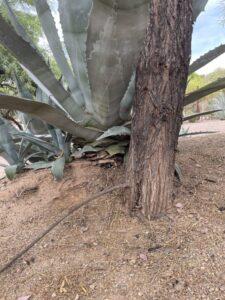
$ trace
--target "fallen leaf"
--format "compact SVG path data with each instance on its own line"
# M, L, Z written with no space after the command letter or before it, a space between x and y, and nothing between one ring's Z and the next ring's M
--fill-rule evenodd
M67 293L67 291L66 287L69 287L70 284L69 281L66 276L65 276L62 282L59 290L61 294L66 293Z
M67 293L67 291L65 287L65 282L66 284L65 280L63 280L61 285L60 288L60 293L62 294L63 293Z
M83 291L86 296L87 294L87 289L81 284L80 283L80 287L82 291Z

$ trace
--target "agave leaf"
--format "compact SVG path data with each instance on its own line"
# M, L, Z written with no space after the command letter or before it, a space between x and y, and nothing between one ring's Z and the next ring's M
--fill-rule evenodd
M83 94L85 101L87 111L91 113L93 111L91 99L91 93L88 76L86 58L86 49L87 33L88 21L90 12L92 5L92 0L64 0L59 2L60 19L64 36L65 43L72 65L74 73L78 81L79 86Z
M48 40L49 46L62 73L62 74L67 81L70 90L73 97L79 106L84 105L84 101L83 96L80 89L67 60L60 41L57 29L56 30L55 22L53 17L49 6L46 0L35 0L35 4L38 15L42 25L43 30Z
M199 135L210 134L219 133L215 131L203 131L201 132L192 132L188 133L190 132L184 133L182 133L178 136L181 137L192 136Z
M48 125L49 132L51 135L54 143L60 150L64 151L66 157L66 161L68 161L69 157L68 158L69 154L65 140L65 138L61 130L53 127L52 125Z
M97 140L101 140L109 137L120 136L130 136L131 132L131 130L126 127L122 126L115 126L109 129L103 134L99 137L98 136Z
M24 132L21 132L14 135L22 138L25 139L34 144L42 149L46 150L55 154L58 154L59 152L59 148L58 148L54 145L48 142L42 140L28 133Z
M83 154L84 153L86 153L99 152L103 150L103 148L99 147L93 147L89 145L87 145L83 147L80 152Z
M21 164L18 164L14 165L6 166L5 171L6 176L9 180L13 180L16 176L17 173L21 171L23 166Z
M8 1L9 0L3 0L3 2L7 10L9 19L17 34L23 38L23 39L31 44L32 44L31 40L26 32L24 28L19 22L10 5Z
M149 1L145 0L134 1L134 0L107 1L93 0L93 8L90 17L88 32L87 47L87 58L89 78L92 92L92 99L95 116L100 123L106 127L109 127L118 124L120 105L126 91L143 45L149 16Z
M6 176L9 180L13 180L15 177L17 173L17 165L9 165L11 166L6 166L5 170L5 174Z
M88 32L87 59L90 84L92 88L93 104L95 116L100 123L105 126L112 126L118 122L118 113L121 100L125 94L132 72L132 68L136 66L138 56L144 41L149 14L148 9L149 1L141 0L120 0L115 2L114 0L93 0L94 6L90 18L90 24ZM208 0L193 0L194 16L195 21L199 15L204 9ZM128 97L128 107L128 112L131 105L132 99ZM98 68L95 66L102 66ZM125 120L126 114L123 118Z
M19 61L24 68L24 69L28 71L28 75L39 85L43 91L57 103L58 103L77 121L86 123L91 117L84 113L82 109L77 105L68 92L64 89L59 81L57 81L54 75L38 52L26 41L16 33L13 29L3 18L0 13L0 43L5 47L10 50L13 54Z
M39 85L36 90L36 100L38 100L40 102L48 104L52 106L56 106L56 105L52 100L52 99L47 96L42 90L43 89L40 89ZM27 97L22 97L25 98Z
M60 129L55 129L56 134L59 147L59 149L63 151L65 157L66 163L70 162L71 148L70 150L71 146L71 141L67 139Z
M27 142L23 137L20 143L19 156L19 157L22 162L25 158L30 152L32 147L32 143L31 142Z
M209 63L224 53L225 53L225 44L223 44L219 46L205 54L199 58L191 64L189 70L189 74L195 72Z
M202 11L204 11L205 8L208 2L208 0L193 0L193 16L194 22L195 22Z
M225 88L225 76L224 78L220 78L217 80L195 91L186 95L184 104L187 105L193 103L198 100L213 93Z
M113 145L112 145L106 148L106 151L111 157L118 154L125 154L125 147L120 144L115 144Z
M129 120L131 117L131 110L133 102L135 91L135 83L136 73L135 71L131 78L128 88L121 102L120 107L120 118L125 121Z
M175 174L180 182L181 182L183 178L181 169L178 163L175 163Z
M16 147L14 143L11 135L9 129L8 125L4 121L1 117L0 119L0 148L7 154L8 158L8 162L11 164L17 164L19 161L19 159Z
M39 119L34 118L28 114L20 113L22 112L17 112L17 114L21 121L24 127L25 126L26 126L25 130L27 131L27 130L33 134L46 134L47 131L46 124L45 124ZM18 93L20 97L25 98L31 100L33 99L33 97L29 91L25 88L20 80L16 74L14 74L15 81L17 86Z
M221 109L216 109L218 110L213 110L204 112L191 115L183 118L183 121L187 121L195 118L198 117L211 114L222 111Z
M53 163L51 162L39 161L41 162L37 162L29 165L26 165L24 169L30 169L34 170L47 169L51 168Z
M18 94L20 97L32 100L33 98L32 94L30 93L28 89L25 88L20 79L17 75L18 74L14 73L14 78L18 92Z
M27 113L44 121L47 123L52 125L65 131L70 133L76 137L81 137L88 141L92 141L96 139L100 135L98 131L91 129L84 128L74 122L66 116L65 116L63 112L58 109L44 103L33 101L26 100L21 98L10 96L0 94L0 108L4 109L17 110Z
M93 142L90 144L89 145L93 147L106 147L111 145L115 143L115 140L113 139L108 138L101 140L97 140Z
M57 159L52 163L52 167L51 170L53 175L55 179L55 180L59 181L62 180L64 174L65 160L65 156L63 155L64 156L60 157Z
M47 125L48 130L50 134L55 145L59 148L59 145L57 136L56 131L54 127L55 126L49 125Z
M24 155L24 159L25 163L29 162L32 158L36 158L42 161L45 157L46 155L46 153L42 151L37 151L39 152L35 152L25 157Z
M127 165L129 162L129 151L126 151L124 157L123 161L126 166L127 166Z

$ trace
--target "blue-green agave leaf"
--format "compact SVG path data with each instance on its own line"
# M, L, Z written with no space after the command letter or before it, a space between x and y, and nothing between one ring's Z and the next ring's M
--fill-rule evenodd
M59 7L60 19L62 27L64 38L65 44L70 58L74 73L84 97L86 108L89 113L93 112L91 97L91 92L90 88L87 68L86 55L87 31L88 26L89 16L92 6L92 0L64 0L59 2Z
M131 132L131 130L126 127L122 126L115 126L109 129L103 134L99 137L96 139L99 140L104 139L109 137L120 136L130 136Z
M41 161L28 165L25 166L25 169L39 170L44 169L48 169L52 167L53 162L50 162Z
M13 141L8 124L1 118L0 119L0 147L4 153L5 152L7 155L9 164L16 164L19 162L19 158L16 147L15 143Z
M62 180L64 173L65 161L66 163L65 158L65 157L63 154L63 156L58 158L52 163L52 167L51 170L55 180L59 181Z
M61 43L52 13L49 5L46 0L35 0L35 4L38 15L44 32L46 36L51 50L60 69L64 77L67 81L69 88L74 99L80 106L84 105L84 99L80 89L67 60Z
M79 125L66 116L62 111L47 104L34 101L27 100L22 98L4 95L0 94L0 108L14 110L18 110L27 113L44 121L49 124L61 129L66 132L71 133L73 136L83 138L88 141L92 141L96 139L100 134L99 132L93 129L85 128Z
M16 176L16 174L20 172L22 170L23 166L22 164L16 164L18 165L14 165L6 166L5 171L6 176L9 180L13 180Z
M217 110L213 110L199 113L194 114L183 118L183 121L187 121L193 119L197 117L203 116L211 114L222 111L222 109L215 109Z
M17 133L13 135L16 136L26 139L28 141L29 141L42 149L44 149L57 155L59 153L60 149L55 146L55 145L43 140L36 137L30 134L25 132L20 132L22 133Z

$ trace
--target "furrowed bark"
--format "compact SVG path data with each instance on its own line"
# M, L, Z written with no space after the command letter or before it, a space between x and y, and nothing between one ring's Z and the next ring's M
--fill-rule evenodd
M145 46L140 58L137 69L136 90L133 112L131 141L128 172L129 181L131 188L131 196L128 202L129 210L139 210L147 218L155 217L165 212L172 199L175 156L175 150L177 145L178 137L182 120L182 112L185 92L187 81L191 48L192 22L193 24L192 4L192 0L176 0L164 1L152 0L151 4L150 17Z

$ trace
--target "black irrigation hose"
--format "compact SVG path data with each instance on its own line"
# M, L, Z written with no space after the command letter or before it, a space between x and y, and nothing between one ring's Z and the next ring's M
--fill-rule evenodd
M88 204L94 200L104 195L113 192L114 190L126 188L129 186L126 184L122 184L104 190L93 196L86 199L86 200L79 204L77 204L73 206L64 212L62 216L52 224L43 232L36 237L33 241L20 252L13 257L9 262L0 269L0 274L4 272L7 269L15 262L20 258L37 243L51 231L64 220L69 216L82 207Z

